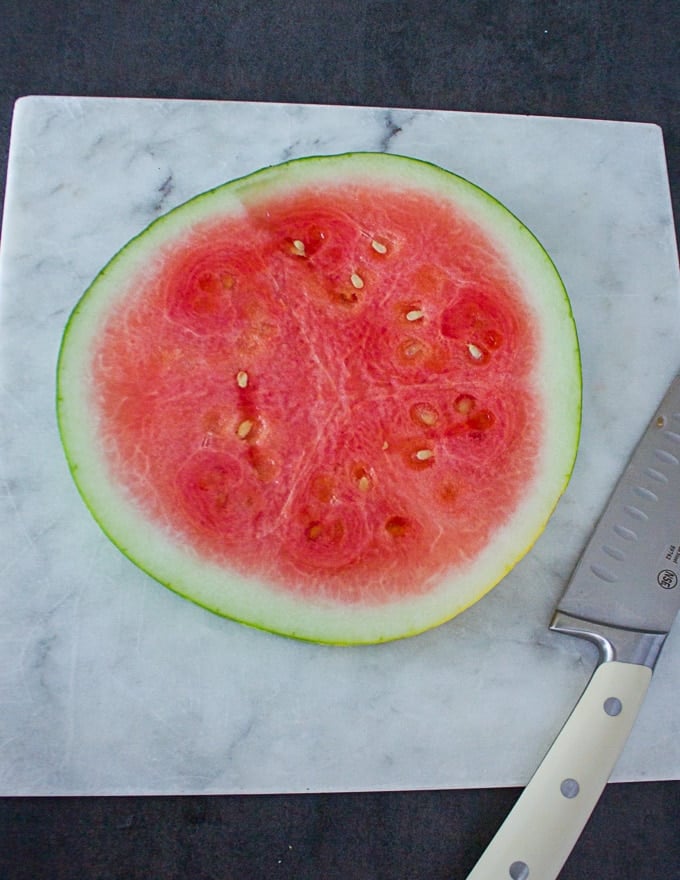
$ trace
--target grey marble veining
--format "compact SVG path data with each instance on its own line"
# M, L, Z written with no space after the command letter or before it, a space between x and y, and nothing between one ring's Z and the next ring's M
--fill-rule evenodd
M626 458L680 361L680 321L677 259L661 135L653 125L376 108L34 97L18 103L14 120L0 256L0 597L0 794L247 792L459 787L522 784L527 780L577 699L594 665L591 646L547 631L550 612ZM64 323L83 290L113 253L155 217L201 191L263 166L298 156L362 149L403 153L432 161L468 177L497 196L534 231L553 257L570 293L581 340L584 371L583 439L572 483L538 544L497 589L454 621L419 637L378 647L339 649L297 643L224 621L179 598L142 574L104 538L78 498L61 452L54 416L55 364ZM670 635L645 705L613 778L620 780L674 778L680 776L680 633Z

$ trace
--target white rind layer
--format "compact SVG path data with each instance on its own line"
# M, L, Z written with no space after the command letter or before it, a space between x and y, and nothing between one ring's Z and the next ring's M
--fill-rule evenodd
M415 634L452 618L483 596L526 554L544 528L572 473L579 438L581 405L581 379L578 341L569 299L555 266L533 234L494 197L462 178L426 162L391 155L367 153L299 160L266 169L203 194L155 221L127 245L102 270L74 309L65 331L59 360L57 412L60 432L73 477L84 500L106 535L129 557L161 583L210 610L251 625L294 637L337 644L376 643ZM198 556L178 535L150 523L121 486L111 483L91 397L90 368L93 339L115 300L135 273L153 271L154 259L169 242L195 224L217 214L247 215L248 204L298 188L341 184L344 178L355 183L381 183L431 192L439 198L450 199L483 229L517 278L542 332L534 370L537 391L543 403L544 440L533 480L512 518L465 570L445 579L428 593L378 606L360 604L344 605L324 599L314 602L252 578L246 579Z

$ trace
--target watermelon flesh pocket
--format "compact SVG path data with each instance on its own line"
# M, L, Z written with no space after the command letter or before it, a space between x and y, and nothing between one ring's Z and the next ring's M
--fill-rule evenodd
M113 257L81 298L66 327L59 356L57 413L62 442L77 488L104 532L135 563L167 587L217 613L282 635L335 644L374 643L412 635L454 617L493 587L529 549L546 524L570 477L578 445L581 401L580 353L569 300L555 267L533 235L500 203L471 183L427 162L385 154L359 153L301 159L259 171L198 196L157 220Z

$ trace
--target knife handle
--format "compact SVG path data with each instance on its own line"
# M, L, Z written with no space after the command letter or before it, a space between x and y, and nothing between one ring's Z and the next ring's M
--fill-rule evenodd
M545 757L505 821L470 874L467 880L554 880L558 875L602 793L628 737L649 685L652 671L648 666L611 660L598 666L585 691Z

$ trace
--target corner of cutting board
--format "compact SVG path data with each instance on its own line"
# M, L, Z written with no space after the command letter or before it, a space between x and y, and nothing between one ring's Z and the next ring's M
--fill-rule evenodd
M13 113L14 117L23 112L25 107L38 101L44 100L45 96L35 95L27 95L19 97L15 100Z

